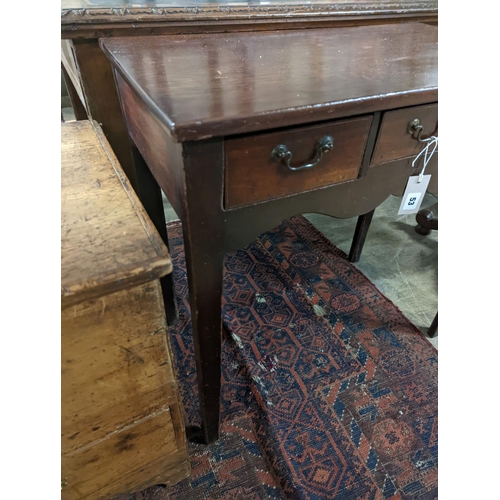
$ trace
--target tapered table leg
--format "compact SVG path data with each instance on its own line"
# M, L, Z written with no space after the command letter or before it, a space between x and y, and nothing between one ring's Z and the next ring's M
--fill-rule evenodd
M434 337L437 331L438 327L438 314L437 312L428 330L428 336L432 338Z
M222 333L221 304L223 273L224 245L224 219L221 206L222 194L222 143L218 141L202 141L184 144L184 163L186 203L187 208L182 221L191 307L191 313L200 403L203 438L207 444L218 439L219 431L221 376L221 343Z
M222 332L221 305L223 270L223 256L222 247L211 246L207 247L204 242L192 237L186 228L184 233L191 311L192 326L199 392L203 439L208 444L218 439L219 433L220 400L221 378L221 340Z
M375 209L361 216L360 216L357 223L348 259L351 262L358 262L360 258L368 231L374 214Z
M136 188L137 194L147 213L167 247L170 251L161 189L143 159L140 153L135 146L132 146L132 151L137 181ZM174 287L173 273L171 273L160 279L165 310L168 325L174 325L178 318L178 310L176 297Z

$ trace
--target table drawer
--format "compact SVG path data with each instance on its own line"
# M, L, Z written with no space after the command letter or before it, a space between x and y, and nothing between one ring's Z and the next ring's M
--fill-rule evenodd
M357 178L362 161L372 117L367 116L353 119L325 123L317 125L264 134L257 134L225 140L225 208L232 208L282 197L355 179ZM291 154L291 159L287 157L281 160L275 160L272 153L279 144L285 146ZM319 161L320 154L317 150L319 142L326 137L331 137L333 146L329 151L323 153ZM284 162L288 159L292 168L317 162L313 167L292 171Z
M384 113L381 126L376 145L371 161L371 165L376 165L418 154L421 150L422 146L408 131L408 125L415 119L419 119L422 126L422 138L433 134L437 134L438 118L438 103L429 105L419 106L395 110Z

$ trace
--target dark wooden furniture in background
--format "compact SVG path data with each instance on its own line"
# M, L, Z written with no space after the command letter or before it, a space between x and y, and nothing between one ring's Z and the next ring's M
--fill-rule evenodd
M418 234L425 235L429 235L432 231L438 229L438 218L434 216L433 211L426 209L422 209L417 213L416 218L417 226L416 224L415 230Z
M425 236L429 235L433 230L438 230L438 218L434 216L433 211L426 209L422 209L417 213L416 218L417 226L416 224L415 230L417 233ZM438 329L438 314L437 312L427 332L428 336L432 338L434 337Z
M113 67L128 131L137 149L135 172L150 171L181 219L183 225L204 438L208 442L217 439L219 420L222 270L224 252L240 248L287 217L299 213L316 212L343 218L364 215L365 220L391 194L402 196L408 177L418 172L410 163L422 146L407 134L408 123L419 117L426 131L435 130L437 119L437 27L418 23L328 29L176 36L112 38L100 42ZM437 174L437 154L425 172ZM358 232L363 241L366 223ZM296 170L305 164L311 168ZM437 184L436 174L431 182Z
M155 484L173 484L189 475L190 467L187 452L183 414L172 364L159 278L172 271L172 262L167 250L137 198L97 124L85 121L62 124L62 223L61 227L62 279L61 301L62 343L62 415L61 424L62 498L67 500L109 498L121 493L133 492Z

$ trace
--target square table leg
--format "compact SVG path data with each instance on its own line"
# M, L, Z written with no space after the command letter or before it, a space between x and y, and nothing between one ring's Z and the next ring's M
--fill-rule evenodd
M163 201L160 187L148 167L137 148L133 145L131 148L134 162L134 166L136 177L136 185L135 189L138 196L148 215L168 249L170 250L165 217ZM160 279L168 326L174 325L178 318L178 310L176 297L174 287L173 272Z
M348 259L349 261L354 263L359 261L370 225L374 214L375 209L363 215L359 216L355 230L351 247Z
M182 194L176 204L182 224L191 310L191 316L200 405L203 439L207 444L218 439L219 431L221 372L221 337L222 333L221 302L222 294L225 224L222 206L222 175L223 161L222 142L214 140L184 143L175 168L177 173L168 177L161 174L159 179L167 191L168 184L175 184L174 192ZM134 146L133 151L137 181L136 192L163 239L167 237L160 186L138 150ZM165 306L169 311L169 289L165 284L164 292ZM173 283L171 289L173 295Z
M207 444L218 439L219 431L221 376L221 342L222 330L221 307L225 235L224 218L222 208L222 180L223 156L221 140L184 143L183 148L186 210L182 220L191 309L191 314L201 413L203 438Z
M430 338L433 338L435 335L438 329L438 314L437 312L429 328L427 333Z

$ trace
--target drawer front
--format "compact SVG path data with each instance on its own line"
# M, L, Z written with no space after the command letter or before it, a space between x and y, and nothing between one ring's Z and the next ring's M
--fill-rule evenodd
M421 150L422 146L408 131L408 125L415 119L419 119L422 126L422 137L437 133L438 117L438 104L429 105L407 108L386 112L383 117L381 126L376 145L371 161L371 165L376 165L411 156L418 154Z
M225 141L225 208L232 208L282 197L352 180L357 178L362 161L372 117L363 117L271 133L229 139ZM293 171L282 161L275 161L272 156L272 152L277 145L284 145L292 154L290 164L293 168L312 163L318 159L319 155L315 154L318 141L327 135L333 139L333 146L313 167L301 170Z

